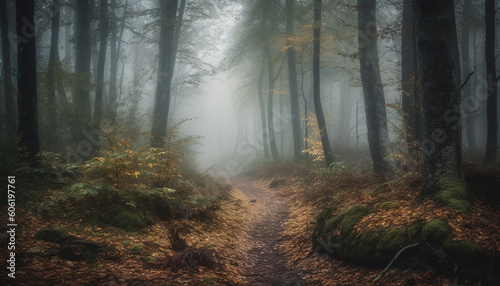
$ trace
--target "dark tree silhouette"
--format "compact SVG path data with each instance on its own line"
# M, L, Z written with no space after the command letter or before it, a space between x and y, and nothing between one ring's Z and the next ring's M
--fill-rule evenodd
M60 16L60 6L57 0L53 0L52 3L51 35L51 42L47 75L47 94L48 114L47 112L48 119L47 134L49 145L48 143L48 148L54 150L57 140L58 121L57 114L58 113L56 101L56 93L55 76L56 68L59 62L58 48L59 40Z
M454 8L453 0L444 0L440 1L417 1L415 7L416 34L418 67L423 114L423 139L422 146L424 155L420 199L431 197L460 210L469 210L470 206L467 197L463 176L460 110L460 89L461 83L460 68Z
M99 85L96 91L95 98L94 126L98 127L100 123L102 115L103 98L104 82L104 71L106 58L106 54L107 42L109 31L108 8L107 0L101 0L100 3L100 24L99 28L100 34L100 38L99 55L97 67L97 72L96 79Z
M388 146L389 142L389 138L385 105L384 91L382 86L379 65L377 42L376 11L376 4L375 0L358 0L358 43L361 78L363 89L368 137L369 146L375 172L387 174L391 172L389 162L387 158L389 154Z
M73 94L74 116L73 123L73 140L78 141L85 139L85 138L82 132L89 127L91 120L91 113L90 92L89 88L90 82L91 52L90 25L91 21L90 12L90 6L89 1L77 0L76 5L76 50L75 73L78 79L78 81Z
M420 99L418 93L418 85L416 59L416 50L414 36L414 11L412 1L406 0L403 3L402 28L401 60L402 78L402 108L405 115L404 119L406 131L405 132L409 153L412 159L418 156L418 142L422 141L421 134L421 118Z
M486 70L488 87L487 88L488 97L487 102L487 136L486 149L484 161L487 164L494 164L496 161L496 157L498 145L498 140L497 101L497 84L498 80L496 76L495 37L495 0L485 0L485 15L486 31L485 50Z
M287 60L289 75L289 84L291 107L291 115L294 150L294 159L297 161L301 159L302 155L302 144L299 103L299 96L297 84L296 55L294 46L293 46L288 39ZM293 37L295 33L294 30L295 4L295 0L286 0L286 9L287 13L286 18L286 33L289 38Z
M326 166L329 167L333 162L334 158L331 149L327 132L327 128L324 116L321 102L320 89L320 55L321 27L322 23L321 21L322 1L320 0L313 0L314 8L314 23L313 34L314 38L313 49L313 89L314 103L320 134L322 144L324 153Z
M18 118L21 156L33 166L37 166L39 162L37 156L40 150L39 144L38 125L37 91L36 86L36 43L34 19L34 0L16 1L16 27L18 40L17 47L18 73L17 81L18 85Z
M168 116L169 112L172 80L177 52L177 48L182 20L185 7L185 0L181 0L180 8L178 9L178 0L169 0L165 1L160 1L161 17L161 21L159 45L159 54L157 76L157 81L154 106L152 129L151 135L152 135L151 145L154 147L163 147L165 140ZM177 14L177 10L180 12Z
M5 98L5 105L7 121L8 126L12 129L16 130L16 123L15 100L14 87L12 81L12 68L8 32L9 34L9 26L7 4L7 0L0 0L0 19L1 31L2 53L2 62L3 66L2 75L4 88Z

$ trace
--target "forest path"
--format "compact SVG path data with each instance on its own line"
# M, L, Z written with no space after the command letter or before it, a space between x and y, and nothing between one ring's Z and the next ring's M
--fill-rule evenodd
M251 180L240 178L232 182L235 187L242 191L251 203L248 216L249 220L245 228L247 230L240 236L239 248L242 258L242 275L247 278L250 285L304 285L299 272L287 268L286 263L286 258L282 248L279 244L282 238L283 225L288 217L288 206L283 199L273 192L268 187Z

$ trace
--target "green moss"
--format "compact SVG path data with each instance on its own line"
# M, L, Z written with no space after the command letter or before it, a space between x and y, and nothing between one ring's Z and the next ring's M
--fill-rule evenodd
M429 241L429 242L437 245L441 245L448 237L450 233L450 229L447 223L444 221L440 219L434 219L427 222L422 229L422 237Z
M330 206L324 209L317 215L316 219L318 223L323 223L333 212L337 210L337 207L335 206Z
M145 215L140 212L132 211L126 208L122 207L112 207L101 214L99 217L100 222L116 227L129 232L138 232L147 225L154 224L154 219L148 215Z
M159 259L153 256L148 256L144 258L144 262L150 264L156 263L158 260Z
M68 231L68 229L63 227L56 227L52 228L49 228L43 229L37 232L34 237L37 239L42 240L49 242L61 243L65 238L69 236Z
M142 251L144 247L142 244L133 243L130 248L131 249L129 249L131 253L138 253L142 252Z
M383 193L387 193L391 191L390 186L392 184L394 184L394 181L388 181L390 182L386 182L380 185L376 190L372 192L371 196L374 197L378 195Z
M492 259L492 255L489 251L478 244L474 242L470 241L454 241L448 240L443 243L442 248L446 254L457 262L464 265L472 267L481 266L486 266L490 263Z
M414 240L419 237L421 237L421 233L423 228L423 224L421 223L413 223L409 228L411 239Z
M458 179L448 178L444 178L439 181L438 186L439 190L435 196L439 201L446 205L458 210L465 212L470 212L472 208L470 204L465 184L462 180Z
M389 201L387 202L383 202L378 205L378 209L379 208L383 210L386 210L398 208L401 205L400 202L394 201Z
M132 242L128 240L125 240L120 243L125 246L131 245Z

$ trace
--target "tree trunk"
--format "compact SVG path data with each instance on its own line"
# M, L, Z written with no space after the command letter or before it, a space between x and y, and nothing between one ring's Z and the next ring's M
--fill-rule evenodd
M264 101L262 87L263 83L263 79L265 71L265 66L266 58L265 51L263 51L262 64L262 65L257 84L257 88L259 100L260 110L261 116L262 136L264 153L266 158L269 158L269 151L267 133L266 114Z
M302 155L302 142L299 105L299 95L297 85L296 56L295 49L291 41L294 36L294 16L295 10L294 8L295 0L286 0L286 8L287 12L286 23L286 31L288 39L287 42L287 60L289 75L289 84L291 107L291 116L294 150L294 160L297 161L301 159Z
M48 148L54 152L56 144L58 124L57 123L57 114L58 110L56 100L56 90L54 78L58 62L59 26L60 28L60 7L57 0L53 0L52 3L51 35L51 42L47 76L47 84L48 124L47 128Z
M268 115L267 117L268 121L269 141L271 152L274 162L279 162L279 156L277 148L276 139L274 129L274 117L273 113L274 93L274 89L276 77L275 79L274 74L274 65L269 46L265 46L265 53L267 54L268 70Z
M477 100L472 100L472 96L471 89L472 84L469 82L463 87L462 91L462 95L463 101L465 105L464 111L465 121L465 127L468 150L472 151L477 149L477 145L475 139L475 131L473 125L474 120L473 117L476 112L477 114L477 106L473 104L469 107L469 100L471 98L470 103L475 103ZM470 65L469 38L469 33L471 22L471 0L464 0L463 12L462 27L461 48L462 67L461 69L462 73L461 75L464 80L471 71Z
M176 27L175 24L178 2L177 0L170 0L166 1L160 1L161 13L161 23L159 45L159 53L157 77L157 82L154 107L152 129L152 138L151 145L158 148L163 147L165 143L166 132L168 115L170 103L171 86L175 56L175 49L174 44Z
M485 54L487 77L486 79L488 84L487 93L488 93L487 104L487 134L486 149L484 161L485 164L495 164L498 145L497 140L498 131L497 110L497 84L498 80L496 76L496 67L495 63L496 59L495 54L495 0L485 0L485 17L486 29L485 50Z
M322 0L313 0L314 5L314 9L313 48L313 89L314 103L320 134L322 144L325 158L326 167L329 167L333 162L334 158L331 149L327 132L327 128L324 116L321 102L320 91L320 52L321 30L322 21L321 23Z
M404 122L406 141L410 158L414 159L418 158L419 142L422 140L421 135L421 116L420 101L418 93L417 67L416 65L414 33L414 14L412 1L406 0L403 3L402 34L401 55L402 77L402 107L404 114Z
M361 78L363 88L368 138L369 146L374 168L374 172L388 175L391 173L391 167L388 160L389 152L388 146L389 140L384 94L380 75L377 42L376 11L375 0L358 0L358 43Z
M37 156L40 150L39 144L38 125L37 93L36 84L36 44L34 14L34 0L16 1L16 15L18 44L17 45L18 75L17 79L18 87L18 109L19 131L20 142L19 143L20 150L25 153L21 155L33 166L37 166L39 163Z
M6 112L7 122L9 129L16 130L17 122L16 123L15 101L14 88L12 80L12 68L10 51L9 40L8 33L9 35L9 26L7 6L7 0L0 0L0 15L1 35L2 49L3 71L2 75L4 88L5 98L5 106Z
M77 142L86 139L81 132L88 128L91 122L91 114L90 93L89 89L90 81L91 50L90 29L90 9L88 1L77 1L76 12L77 24L76 31L76 50L75 73L78 79L78 82L73 95L74 113L75 115L73 129L73 139Z
M110 35L110 74L109 85L108 98L109 96L108 104L110 112L115 112L115 109L117 94L116 84L117 80L117 66L118 62L117 47L117 38L118 33L116 12L116 0L111 0L111 15L110 20L111 18Z
M100 8L101 13L100 20L100 41L99 54L97 68L97 73L96 78L98 85L95 96L95 101L94 124L97 127L99 127L102 115L103 89L104 91L104 73L106 53L108 33L109 28L108 17L108 13L107 0L100 0Z
M454 208L465 211L470 210L470 205L468 201L463 176L460 107L460 88L461 84L460 67L453 0L442 0L440 1L417 1L415 7L416 35L420 93L423 111L423 140L422 145L424 157L422 169L422 178L420 196L420 200L430 197Z

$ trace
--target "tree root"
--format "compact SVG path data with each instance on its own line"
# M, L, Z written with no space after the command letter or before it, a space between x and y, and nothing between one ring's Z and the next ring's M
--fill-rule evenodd
M446 263L447 263L447 261L437 253L437 252L425 239L421 239L418 243L411 244L403 248L398 252L387 266L385 269L383 269L373 281L375 283L379 282L383 277L385 274L400 255L405 251L409 249L417 247L423 244L427 245L439 259Z

